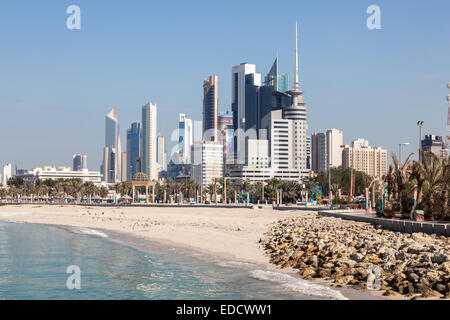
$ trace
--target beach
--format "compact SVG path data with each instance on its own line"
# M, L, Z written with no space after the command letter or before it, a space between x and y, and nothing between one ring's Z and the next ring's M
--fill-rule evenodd
M278 211L274 210L270 207L264 207L260 209L236 208L163 207L105 207L83 206L39 205L10 205L0 207L0 220L16 222L85 228L94 236L102 236L102 230L124 234L140 240L155 242L167 247L182 248L203 254L203 257L211 256L231 263L254 266L251 275L261 280L281 283L288 289L296 290L292 282L301 281L304 286L315 285L324 286L330 289L330 294L325 294L322 298L375 299L404 299L400 296L382 297L381 291L362 291L345 287L339 288L331 287L331 283L323 280L304 280L291 269L281 269L269 262L269 258L260 242L273 224L280 220L297 216L312 216L314 212ZM336 291L342 294L333 296Z

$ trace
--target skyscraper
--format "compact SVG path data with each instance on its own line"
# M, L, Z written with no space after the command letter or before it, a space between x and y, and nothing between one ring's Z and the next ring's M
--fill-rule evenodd
M10 164L5 164L3 167L3 172L2 183L4 187L6 187L9 179L12 177L12 164L8 163Z
M187 118L185 114L180 114L179 117L179 159L182 164L189 164L191 161L191 147L193 143L193 131L192 120Z
M233 114L229 111L226 112L219 115L218 123L219 131L222 136L222 140L224 148L223 147L224 158L224 162L226 159L229 151L230 152L231 152L233 137Z
M127 180L132 180L135 174L142 171L140 164L141 154L142 134L142 130L141 126L139 122L131 123L131 127L127 131Z
M298 25L296 22L296 34L295 65L295 72L294 85L293 89L287 92L292 98L292 105L283 109L283 118L286 119L293 120L294 130L294 135L293 139L294 147L294 168L303 172L307 171L306 165L307 161L306 148L306 136L308 127L307 122L307 109L302 95L303 91L300 89L298 60Z
M73 155L73 171L79 171L86 170L88 169L87 162L87 155L78 154L74 154L76 155Z
M114 108L106 115L105 122L105 142L104 157L102 167L102 171L105 182L109 183L113 183L121 181L121 147L120 136L119 132L120 128L118 121L116 108Z
M158 180L157 163L156 161L157 157L156 151L157 113L157 108L156 104L148 103L142 107L142 171L148 175L151 180Z
M157 138L157 162L159 165L161 171L167 171L167 157L165 149L165 139L161 132Z
M261 86L261 75L256 73L256 65L244 63L232 68L232 105L234 133L234 154L239 164L245 161L245 148L246 140L245 135L250 128L258 121L257 102L256 87Z
M204 80L203 89L203 140L208 141L212 141L217 142L218 140L218 78L215 74Z

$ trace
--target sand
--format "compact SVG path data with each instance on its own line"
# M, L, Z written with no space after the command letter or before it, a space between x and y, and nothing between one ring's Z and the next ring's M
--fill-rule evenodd
M131 236L171 246L188 249L228 260L250 263L262 266L267 270L275 270L280 273L276 266L271 265L263 250L260 246L259 241L268 230L271 224L283 218L305 213L293 211L277 211L268 206L261 209L235 208L161 207L113 207L42 205L9 205L0 207L0 220L19 222L76 227L107 230L124 233ZM339 288L346 297L352 299L381 299L381 292L365 292L347 288ZM299 277L288 269L281 272ZM316 283L329 286L331 284L321 281L312 281ZM402 298L398 296L389 299Z

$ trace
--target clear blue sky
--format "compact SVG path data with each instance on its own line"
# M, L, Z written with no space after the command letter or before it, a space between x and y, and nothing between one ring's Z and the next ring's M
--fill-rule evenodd
M117 106L123 142L125 146L125 131L131 122L140 120L140 107L150 101L158 105L158 127L170 141L170 134L177 127L178 113L185 113L192 119L201 119L203 79L212 74L219 75L220 111L230 109L231 66L244 62L256 63L257 71L266 75L278 51L281 71L289 73L292 82L294 55L294 24L297 19L300 24L300 76L307 106L310 132L336 127L343 130L346 144L359 137L367 138L370 143L397 152L399 142L412 142L404 153L416 151L418 143L417 119L425 121L424 133L445 134L447 111L445 84L450 80L450 2L446 0L384 1L380 0L312 1L289 0L157 1L110 1L99 0L45 1L1 1L0 11L0 164L11 162L24 169L42 165L70 165L74 152L87 154L90 169L99 170L104 142L104 116L113 106ZM380 5L382 12L382 30L368 30L366 26L366 8L372 4ZM72 4L80 5L82 13L82 30L66 29L66 8Z

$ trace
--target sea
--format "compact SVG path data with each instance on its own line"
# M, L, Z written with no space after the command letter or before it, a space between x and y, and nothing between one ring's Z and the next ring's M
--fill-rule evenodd
M54 226L0 221L0 299L15 300L195 300L203 299L208 300L285 300L346 299L340 292L328 287L313 283L292 275L267 269L254 264L211 257L198 252L158 244L110 231L83 228Z

